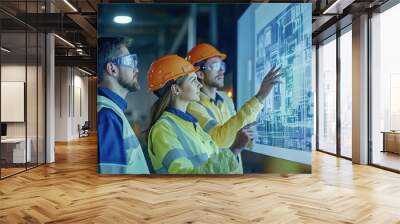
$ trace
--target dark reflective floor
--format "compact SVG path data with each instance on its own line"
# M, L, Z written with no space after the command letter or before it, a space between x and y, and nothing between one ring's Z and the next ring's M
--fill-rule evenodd
M278 158L265 155L245 150L241 152L242 154L243 167L244 173L291 173L295 174L302 173L311 173L311 165L304 164Z

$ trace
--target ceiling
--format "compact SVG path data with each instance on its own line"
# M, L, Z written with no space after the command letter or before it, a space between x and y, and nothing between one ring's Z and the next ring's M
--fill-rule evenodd
M61 65L74 63L78 65L96 71L96 33L103 34L102 30L97 30L97 20L112 21L106 16L113 17L113 11L108 12L107 8L103 8L104 18L97 18L98 3L140 3L169 2L167 1L135 1L91 0L47 0L47 6L45 0L28 1L24 0L0 0L0 18L2 33L2 45L15 49L16 54L24 55L34 53L37 45L36 41L32 39L33 35L28 35L27 40L17 33L28 31L33 32L53 32L74 45L74 47L59 38L55 39L56 49L56 64ZM187 18L188 6L176 7L171 6L167 13L149 5L141 4L130 12L135 15L135 24L129 29L122 29L114 24L109 25L108 33L119 32L123 30L125 35L135 36L135 46L150 50L155 47L160 35L164 35L166 44L171 44ZM315 43L334 32L338 21L347 17L351 24L351 17L367 10L373 9L388 1L386 0L305 0L300 2L313 3L313 39ZM202 18L201 4L198 10L198 18ZM25 40L28 44L27 52L24 51ZM294 2L292 1L262 1L266 2ZM157 23L149 22L154 20L154 16L157 16ZM163 27L164 34L160 34L160 27ZM120 11L126 10L121 6ZM237 1L247 3L249 1ZM227 2L222 0L216 2ZM347 25L343 22L342 26ZM174 2L183 2L178 0Z

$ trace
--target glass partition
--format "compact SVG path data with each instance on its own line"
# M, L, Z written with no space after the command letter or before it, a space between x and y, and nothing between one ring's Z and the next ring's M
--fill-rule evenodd
M398 53L400 49L398 42L400 34L394 27L398 27L398 21L400 21L400 3L380 14L374 15L371 20L372 45L371 51L372 61L371 65L372 69L371 76L371 122L372 152L371 159L372 164L395 170L400 171L400 102L399 98L400 94L400 64L398 58Z
M348 158L352 158L352 37L351 26L342 31L340 38L340 123L340 151L341 155Z
M15 14L8 14L0 11L0 43L1 49L0 66L1 96L0 103L1 132L0 157L0 178L4 178L37 166L45 162L45 70L44 68L46 55L45 50L45 35L23 21L27 21L27 13L39 13L43 12L44 1L12 1L1 1L0 6L15 10Z
M318 46L318 53L318 108L317 108L319 120L318 124L318 149L327 152L336 154L336 84L336 37L333 36Z

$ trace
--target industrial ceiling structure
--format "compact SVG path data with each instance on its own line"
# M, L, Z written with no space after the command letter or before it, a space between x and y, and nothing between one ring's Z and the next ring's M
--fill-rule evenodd
M44 33L55 33L55 60L56 66L77 66L93 73L96 73L96 50L97 26L97 5L101 3L164 3L172 1L135 1L91 0L1 0L0 5L0 27L3 33L17 33L22 30L29 33L29 31ZM165 53L178 48L184 43L177 40L182 32L182 28L189 18L188 11L180 8L171 8L167 14L163 11L157 12L157 8L148 7L135 12L135 20L134 29L127 29L129 33L135 37L135 46L148 50L160 50ZM314 0L306 1L252 1L258 3L263 2L276 3L289 2L312 3L313 7L313 43L315 44L336 32L340 29L350 24L353 16L369 11L379 10L389 0ZM209 17L210 10L203 9L201 4L196 9L196 18ZM10 50L24 44L26 40L15 36L14 44L7 46ZM153 15L158 15L157 23L149 22L149 15L153 21ZM218 2L225 3L233 1L200 1L203 2ZM247 6L243 5L237 9L244 11ZM244 3L249 3L249 1L234 1ZM186 1L173 1L177 3ZM6 37L12 39L10 35Z

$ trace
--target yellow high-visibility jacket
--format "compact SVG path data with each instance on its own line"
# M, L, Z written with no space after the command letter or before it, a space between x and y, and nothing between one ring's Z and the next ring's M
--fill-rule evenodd
M237 113L236 113L232 99L223 92L218 90L216 99L214 100L202 92L200 94L200 101L190 103L187 110L191 114L199 121L201 127L209 134L219 147L224 148L230 147L234 142L237 132L246 125L256 120L258 114L261 110L263 106L261 102L255 97L252 98L243 105Z
M240 173L238 157L229 149L219 149L212 139L199 125L196 119L189 114L181 111L178 113L165 111L158 121L154 124L150 131L148 141L148 150L150 159L156 173L181 174L231 174ZM192 121L186 117L192 117Z

